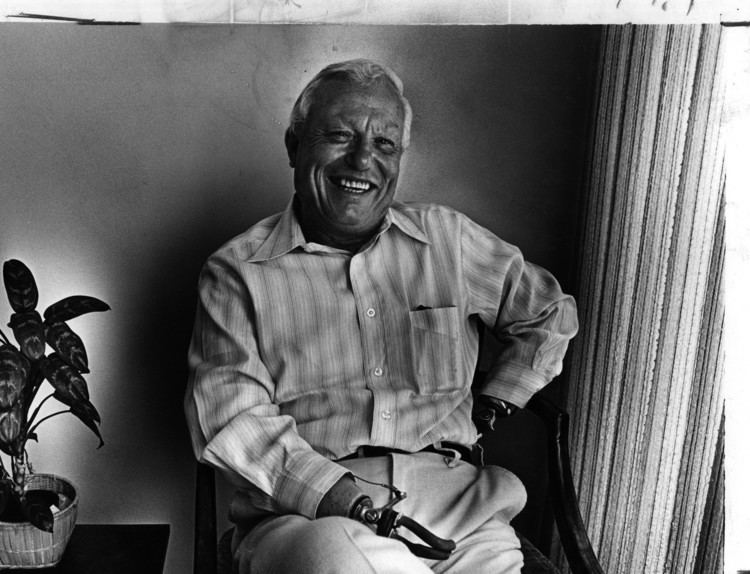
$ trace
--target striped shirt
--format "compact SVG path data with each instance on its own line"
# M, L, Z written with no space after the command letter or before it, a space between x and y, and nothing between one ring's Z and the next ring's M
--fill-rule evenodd
M265 219L225 245L209 258L201 272L195 328L189 351L190 376L185 405L195 453L203 461L222 469L251 495L251 506L281 513L292 512L313 518L321 497L347 470L333 461L355 451L359 445L378 445L414 452L440 440L472 445L478 437L471 418L472 402L471 385L479 348L478 321L494 333L502 345L481 392L522 406L560 371L567 344L577 331L576 305L548 272L524 260L519 250L454 210L442 206L393 204L378 234L355 254L305 241L291 204L285 211Z

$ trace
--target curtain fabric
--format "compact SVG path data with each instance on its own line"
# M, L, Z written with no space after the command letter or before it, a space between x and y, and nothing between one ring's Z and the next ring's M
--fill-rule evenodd
M583 517L605 571L611 574L721 572L721 536L714 535L722 524L722 394L723 363L724 171L721 125L724 83L720 77L721 35L720 26L611 26L603 29L588 166L584 187L576 279L581 329L571 348L567 369L567 407L571 415L571 452Z

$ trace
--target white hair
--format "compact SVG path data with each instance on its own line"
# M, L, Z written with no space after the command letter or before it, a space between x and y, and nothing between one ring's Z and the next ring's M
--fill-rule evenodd
M287 133L295 136L299 139L301 129L305 122L315 97L317 89L327 81L340 80L347 81L359 86L368 86L380 78L385 78L389 83L400 100L404 116L404 124L402 134L402 145L404 149L409 145L412 114L411 106L403 93L403 81L389 68L366 59L355 59L329 65L319 72L305 87L295 102L290 117L290 121Z

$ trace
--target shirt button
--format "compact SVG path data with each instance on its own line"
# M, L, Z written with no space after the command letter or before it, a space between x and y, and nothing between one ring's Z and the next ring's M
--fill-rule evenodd
M367 317L372 318L375 316L376 312L374 308L368 308L366 312Z
M381 417L385 420L390 420L392 416L391 411L389 410L385 410L381 411Z
M383 369L379 367L376 367L373 372L375 376L380 377L383 375Z

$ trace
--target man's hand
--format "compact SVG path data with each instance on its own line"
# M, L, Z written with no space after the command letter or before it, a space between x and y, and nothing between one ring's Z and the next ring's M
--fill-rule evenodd
M358 510L366 499L371 502L368 504L372 507L372 502L362 491L356 484L353 478L349 475L345 475L334 484L321 500L316 511L316 518L321 518L327 516L344 516L352 518L358 518L354 515Z
M495 423L497 418L504 418L513 415L518 409L518 407L509 402L486 395L479 395L474 406L472 417L477 428L480 433L487 433L495 430Z
M345 475L325 494L317 509L316 518L328 516L345 516L363 523L373 530L377 535L394 538L404 543L414 555L435 560L445 560L455 549L455 541L447 539L442 539L411 518L393 510L393 506L405 498L406 493L391 487L397 496L384 506L377 509L373 509L373 501L357 487L351 475ZM403 527L423 541L426 545L410 541L400 536L397 532L398 527Z

